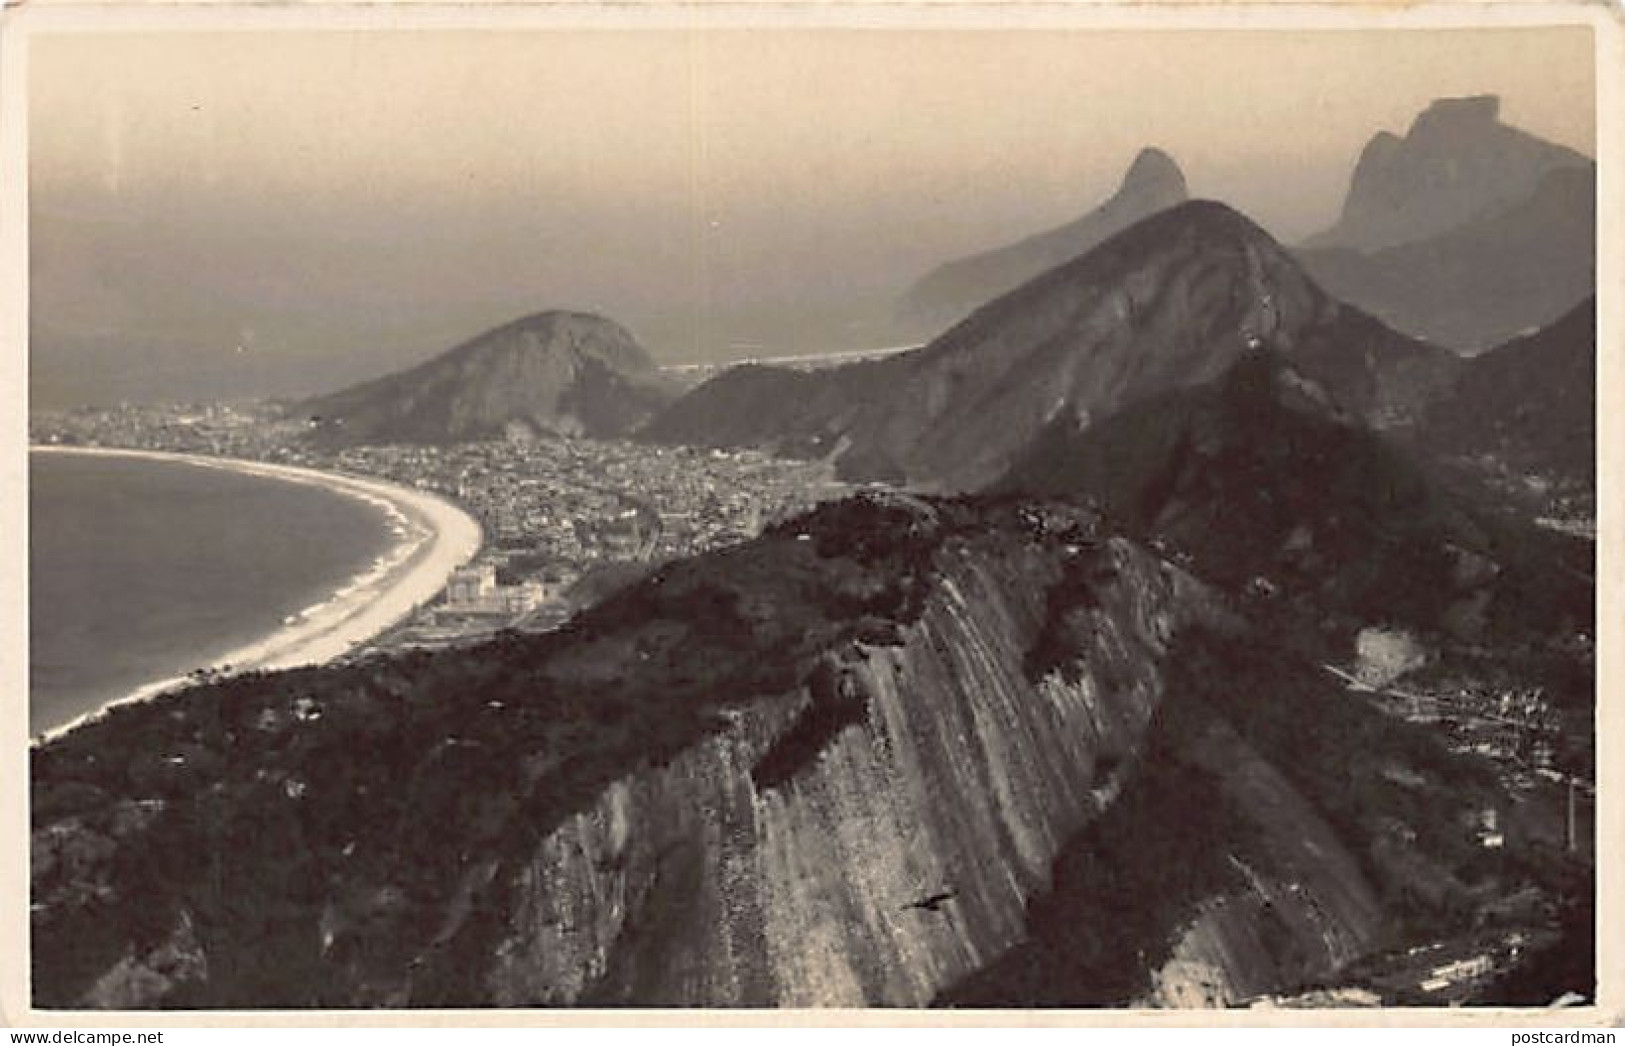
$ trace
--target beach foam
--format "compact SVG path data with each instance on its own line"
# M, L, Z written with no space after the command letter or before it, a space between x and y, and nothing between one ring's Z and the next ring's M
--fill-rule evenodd
M181 463L318 486L372 504L386 513L394 545L326 599L291 616L277 632L219 657L210 670L225 674L321 665L344 655L394 625L441 591L450 573L477 554L483 537L479 524L463 510L434 495L373 478L255 461L153 451L97 448L35 446L30 452L90 454ZM41 734L35 743L49 740L105 714L111 707L151 698L196 682L189 676L152 682L94 711Z

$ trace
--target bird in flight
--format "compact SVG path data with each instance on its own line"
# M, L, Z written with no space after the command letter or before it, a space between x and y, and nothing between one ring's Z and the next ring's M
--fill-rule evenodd
M903 906L902 910L923 910L933 912L941 912L943 903L957 896L952 890L940 892L928 897Z

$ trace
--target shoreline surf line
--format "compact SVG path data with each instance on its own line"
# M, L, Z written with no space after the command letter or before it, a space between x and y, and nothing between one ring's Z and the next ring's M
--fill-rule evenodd
M387 515L386 525L393 540L389 548L359 572L341 581L325 600L285 618L282 626L257 640L211 659L204 669L223 675L314 666L334 661L389 629L441 590L452 572L475 557L483 542L482 528L467 512L439 496L370 477L251 460L175 452L99 447L31 445L28 452L131 458L219 469L322 488L378 507ZM151 682L33 737L31 747L47 743L89 722L99 720L115 707L151 699L198 683L194 673Z

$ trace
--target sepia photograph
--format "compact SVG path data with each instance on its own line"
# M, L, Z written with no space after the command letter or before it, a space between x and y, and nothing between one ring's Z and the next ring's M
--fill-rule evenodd
M1275 13L1061 4L1041 10L901 5L237 7L174 11L50 4L6 10L6 237L16 343L10 659L16 891L18 1006L37 1021L78 1014L370 1011L727 1011L1105 1014L1338 1011L1347 1020L1471 1011L1607 1022L1597 931L1609 809L1600 799L1598 331L1620 289L1600 217L1617 10L1590 6Z

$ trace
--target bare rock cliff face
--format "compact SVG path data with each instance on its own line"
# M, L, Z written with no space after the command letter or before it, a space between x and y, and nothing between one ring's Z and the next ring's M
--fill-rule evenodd
M1112 550L1123 572L1106 593L1071 682L1055 670L1032 683L1022 668L1026 649L1045 619L1044 589L1020 580L1054 568L1042 562L992 563L968 550L944 572L939 591L897 647L858 648L839 661L839 685L865 701L868 715L837 735L814 761L775 788L752 786L752 766L812 700L808 694L790 694L660 770L616 782L595 805L558 828L517 875L513 907L487 983L499 1004L622 1003L681 1006L920 1006L947 983L977 968L1019 937L1026 898L1044 884L1061 843L1089 819L1104 799L1092 787L1099 759L1130 757L1164 688L1156 662L1187 608L1193 584L1125 545ZM908 907L940 891L953 894L935 910Z
M1064 506L886 497L833 504L736 549L672 565L551 637L501 640L471 651L226 682L124 710L34 753L34 982L38 1006L916 1006L963 1001L965 985L992 985L987 1005L1022 1004L1032 993L1000 976L1025 954L1069 1002L1214 1005L1289 986L1371 950L1389 931L1362 828L1325 818L1345 783L1376 778L1358 759L1388 744L1353 736L1371 713L1339 704L1295 706L1299 681L1274 694L1267 675L1208 694L1223 673L1199 668L1180 650L1200 635L1228 650L1245 631L1212 590L1134 543L1101 534L1092 513ZM1058 925L1083 933L1100 979L1043 956L1043 933ZM128 772L126 751L164 754L154 771Z
M1053 862L1070 839L1108 808L1135 767L1168 683L1160 664L1183 625L1224 618L1197 583L1125 542L1114 542L1094 572L1093 607L1066 615L1063 661L1040 670L1033 655L1067 568L1042 555L989 556L987 547L948 547L938 589L898 646L856 646L831 663L837 688L867 709L788 778L766 787L762 768L772 750L820 700L809 689L782 696L661 769L617 781L592 806L556 829L517 869L484 987L496 1005L819 1006L923 1006L1022 941L1029 900L1049 887ZM1207 729L1190 753L1271 836L1255 871L1234 856L1207 855L1245 873L1164 928L1171 947L1150 975L1151 990L1137 1002L1161 1006L1226 1005L1335 969L1378 941L1383 916L1374 892L1340 841L1285 779L1221 723ZM1178 823L1145 824L1146 832L1180 834Z

